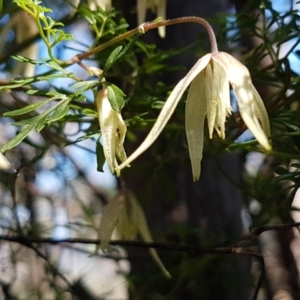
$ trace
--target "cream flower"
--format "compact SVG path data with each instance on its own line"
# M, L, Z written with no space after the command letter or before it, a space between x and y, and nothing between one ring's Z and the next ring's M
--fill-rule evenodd
M97 100L97 105L99 124L100 125L102 141L104 154L106 161L112 173L116 171L116 172L119 177L120 173L119 172L117 158L122 161L125 161L127 158L123 145L127 129L127 128L122 118L121 114L113 109L108 99L107 93L107 89L104 88L98 92L96 102Z
M111 5L111 0L88 0L88 5L90 9L90 10L95 11L97 10L97 7L101 7L104 11L105 10L111 9L112 3Z
M133 240L137 238L138 233L145 242L153 242L153 240L142 208L134 194L126 189L117 194L115 198L111 199L104 211L102 216L101 225L98 234L98 238L102 241L100 246L103 251L107 250L115 228L117 229L117 234L118 238L129 240ZM158 255L156 249L150 248L149 250L154 260L161 269L164 275L168 278L172 277L163 264ZM96 248L97 253L98 248Z
M214 128L221 138L225 138L225 125L226 117L231 113L229 89L229 84L231 85L236 94L240 113L243 120L259 143L268 151L272 150L268 138L270 135L270 128L268 116L262 100L253 85L251 79L250 74L247 68L232 56L223 52L215 52L206 55L197 61L197 62L184 78L177 84L167 100L159 115L157 120L150 132L144 141L136 151L116 169L117 173L149 148L158 137L174 111L183 94L190 84L191 84L187 99L186 108L186 131L194 181L198 180L200 176L201 170L200 164L202 159L205 115L207 117L209 133L211 139Z
M154 12L156 12L157 17L164 19L162 20L166 19L166 1L168 0L138 0L137 3L138 20L138 24L142 24L144 21L145 23L147 8L149 8ZM165 36L165 27L159 27L158 30L160 37L164 38Z

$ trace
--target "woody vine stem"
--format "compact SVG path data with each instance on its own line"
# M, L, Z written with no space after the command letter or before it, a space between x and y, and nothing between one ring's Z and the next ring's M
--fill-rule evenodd
M218 50L216 38L212 27L207 21L202 18L194 16L187 17L183 17L155 22L146 22L134 29L118 36L103 44L95 48L76 56L66 63L67 65L77 63L83 59L91 56L99 52L100 52L114 44L123 40L130 38L135 35L140 35L145 33L150 30L160 27L167 26L184 23L197 23L202 25L206 30L208 34L211 46L211 53L215 53L219 51Z

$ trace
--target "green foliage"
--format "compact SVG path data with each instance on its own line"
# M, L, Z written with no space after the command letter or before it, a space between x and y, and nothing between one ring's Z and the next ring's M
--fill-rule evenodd
M26 114L51 101L56 100L60 100L60 101L44 112L36 116L14 123L14 125L21 126L28 126L20 132L17 136L12 139L2 147L1 151L4 153L9 150L15 147L19 144L29 135L32 130L39 132L46 126L63 118L68 112L71 99L63 95L58 94L50 98L45 101L41 101L37 103L33 104L22 109L17 110L10 112L4 114L4 116L9 116L11 117Z

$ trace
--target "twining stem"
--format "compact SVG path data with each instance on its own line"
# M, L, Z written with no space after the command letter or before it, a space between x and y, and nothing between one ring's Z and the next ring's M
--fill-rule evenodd
M193 16L188 17L183 17L155 22L149 22L145 23L134 29L118 36L103 44L89 51L83 53L79 55L77 55L77 59L67 62L67 65L78 61L91 56L109 47L114 44L138 34L144 34L149 30L164 26L168 26L177 24L186 23L197 23L202 25L206 30L208 34L210 40L211 48L211 52L214 53L218 52L217 41L213 30L210 24L205 20L199 17Z

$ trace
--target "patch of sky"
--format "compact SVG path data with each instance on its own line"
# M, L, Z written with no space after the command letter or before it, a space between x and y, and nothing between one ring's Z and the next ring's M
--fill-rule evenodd
M300 49L300 43L299 45L300 40L298 35L298 37L292 38L285 42L280 45L281 46L274 45L274 49L278 49L276 48L279 47L280 58L284 57L290 52L287 58L288 58L291 68L295 73L300 74L300 70L299 61L300 57L298 53ZM283 16L285 14L292 11L299 16L299 12L300 4L295 0L274 0L271 1L273 9ZM289 15L282 20L286 25L290 23L292 19L292 15ZM271 12L266 9L266 16L271 18ZM276 22L272 28L274 30L278 29Z
M63 207L58 206L53 209L53 221L54 225L52 233L52 238L56 240L65 239L70 237L70 231L68 227L68 215L66 209Z
M88 151L83 148L78 147L75 145L66 147L68 154L76 164L80 170L84 172L87 178L90 183L96 186L100 186L107 190L111 190L115 188L117 183L115 176L111 174L106 164L104 166L104 172L98 172L97 167L96 154ZM88 141L89 144L88 149L95 149L95 142L91 140ZM81 144L87 145L82 142Z
M64 178L62 173L61 175L61 172L49 170L45 169L46 170L41 170L38 172L38 176L36 177L35 184L38 190L43 194L48 195L52 195L59 192L60 191L64 188Z
M227 12L228 14L226 18L227 38L228 43L228 47L233 48L238 44L238 43L234 41L234 37L236 37L237 36L239 32L239 28L236 26L235 26L237 18L235 14L236 14L236 11L234 6L232 5Z
M6 14L3 16L2 17L0 20L0 26L4 26L9 20L9 14Z
M58 169L63 173L66 180L71 180L75 179L78 174L78 172L74 165L67 156L65 156L58 152L55 152L53 156L57 162Z

